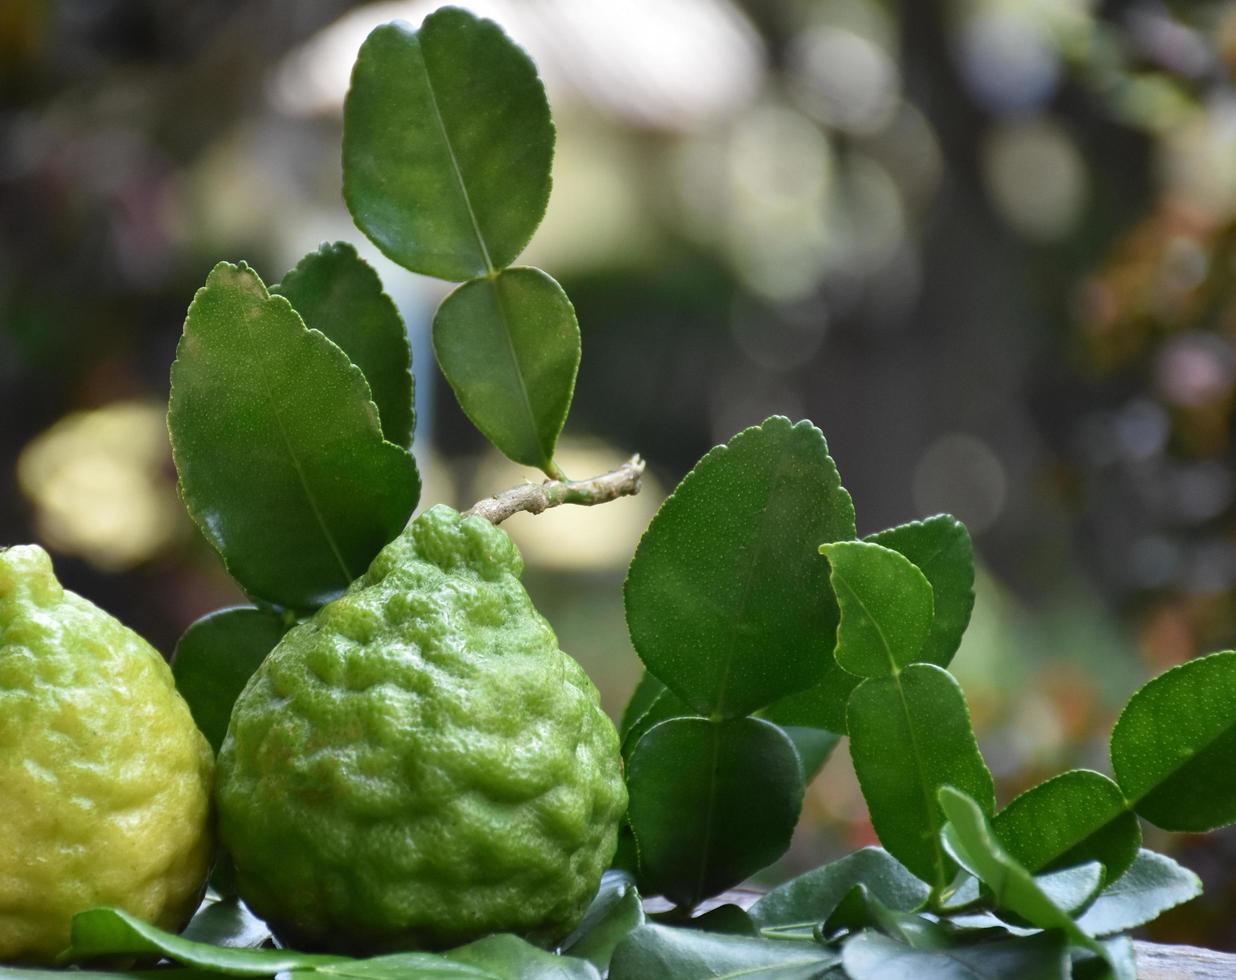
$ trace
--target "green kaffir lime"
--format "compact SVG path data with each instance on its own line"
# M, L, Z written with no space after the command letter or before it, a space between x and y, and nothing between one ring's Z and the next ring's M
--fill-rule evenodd
M439 506L421 515L377 557L365 576L280 641L238 699L220 755L218 795L221 835L236 864L240 893L283 941L300 947L358 953L450 946L496 931L548 938L565 934L582 916L612 855L626 802L616 729L600 709L597 692L578 664L565 654L519 581L523 563L508 535L485 521Z
M34 545L0 549L0 962L51 963L68 945L71 916L97 905L117 906L166 929L178 929L188 920L202 893L214 848L208 828L213 761L210 747L195 725L163 658L135 633L86 600L61 588L46 552Z

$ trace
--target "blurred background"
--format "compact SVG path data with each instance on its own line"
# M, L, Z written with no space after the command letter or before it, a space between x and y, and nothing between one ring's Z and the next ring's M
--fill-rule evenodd
M551 210L524 258L559 278L578 307L584 358L560 459L571 474L599 473L639 450L651 463L644 495L590 511L569 508L507 524L526 555L528 589L618 715L639 674L620 611L624 567L659 500L709 447L772 413L811 418L823 429L857 506L860 534L946 509L968 522L982 563L973 626L955 663L1002 799L1073 764L1106 769L1105 737L1124 698L1148 676L1197 654L1236 645L1236 85L1236 2L1053 0L478 0L465 5L497 20L539 61L559 130ZM243 600L178 504L164 423L169 368L187 304L216 259L246 259L273 283L322 240L349 239L375 264L406 319L414 349L424 501L462 505L531 476L488 452L436 373L426 334L445 287L385 263L352 225L340 197L340 110L354 53L371 26L398 17L416 24L435 4L294 0L0 0L0 545L39 540L52 551L63 580L171 652L180 633L199 614ZM1236 833L1152 840L1203 875L1206 897L1156 924L1155 937L1236 950ZM874 838L843 751L811 786L796 842L777 872L798 871Z

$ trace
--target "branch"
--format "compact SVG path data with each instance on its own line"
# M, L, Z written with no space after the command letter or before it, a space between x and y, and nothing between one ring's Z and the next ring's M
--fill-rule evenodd
M464 516L479 516L496 525L521 511L537 514L549 508L563 504L594 505L638 493L646 463L636 454L621 466L610 472L586 480L548 480L540 484L527 483L501 492L478 502L465 512Z

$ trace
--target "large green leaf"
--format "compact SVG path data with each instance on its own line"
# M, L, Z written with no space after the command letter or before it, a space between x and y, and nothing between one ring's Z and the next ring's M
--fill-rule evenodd
M1165 830L1200 833L1236 821L1236 670L1236 652L1228 651L1211 655L1179 665L1147 683L1129 700L1111 735L1111 757L1117 783L1138 814Z
M253 607L237 607L213 612L195 621L179 639L172 658L172 669L177 688L188 704L195 722L217 753L226 734L233 705L252 674L289 628L281 615Z
M1142 849L1125 873L1107 886L1077 921L1080 928L1091 936L1107 936L1130 930L1153 920L1163 912L1198 896L1202 890L1202 883L1196 875L1167 856Z
M449 6L426 17L419 31L397 22L374 29L359 51L344 107L343 159L345 200L358 227L391 259L414 271L457 282L507 267L525 247L543 216L548 199L554 135L546 96L531 59L492 22Z
M464 283L443 301L433 320L433 345L438 362L466 415L490 442L515 462L539 468L552 477L562 477L553 462L554 449L569 410L581 355L579 328L571 302L556 281L536 268L515 268Z
M917 949L874 931L866 931L852 938L843 947L842 958L846 974L852 980L951 980L1067 980L1070 976L1068 946L1057 934L1045 934L938 950Z
M921 521L915 521L870 535L865 540L900 552L922 571L933 591L934 611L931 628L917 658L946 668L958 648L970 618L974 602L974 561L972 543L965 525L949 514L940 514Z
M1118 786L1107 777L1089 770L1074 770L1059 775L1022 793L995 816L992 822L995 833L1006 850L1033 874L1098 860L1104 867L1109 881L1119 877L1137 856L1141 835L1139 824Z
M993 832L987 815L979 803L950 785L939 789L939 801L948 820L940 834L951 857L988 887L998 908L1018 915L1034 926L1046 930L1060 930L1073 942L1097 953L1102 953L1101 947L1079 929L1067 910L1060 907L1025 868L1003 850Z
M655 977L679 980L727 980L740 977L752 980L814 980L825 976L829 968L841 962L838 955L816 943L777 941L647 924L633 931L616 949L609 973L610 980L650 980Z
M788 846L802 804L803 784L797 754L787 736L774 724L751 717L716 723L702 718L681 718L662 722L647 732L634 748L627 771L629 802L628 818L639 847L640 887L645 894L660 894L686 907L738 883L781 856Z
M124 911L112 908L97 908L77 914L72 920L70 948L65 958L71 962L114 956L162 956L184 965L237 976L273 976L284 971L310 969L326 964L346 962L349 958L271 949L251 949L217 946L180 937L159 929Z
M838 613L828 582L828 564L817 552L819 543L854 538L853 506L841 483L821 432L810 424L775 416L707 453L663 504L641 540L629 570L624 590L628 625L635 648L649 670L701 715L731 718L745 715L819 682L828 667Z
M936 798L941 786L957 786L978 800L987 814L994 808L994 785L975 740L965 699L954 677L934 664L912 664L893 677L867 679L851 695L847 714L852 760L878 837L887 850L918 877L940 889L952 880L957 868L942 849L939 834L945 819Z
M758 927L809 925L825 921L855 885L864 884L871 894L891 910L909 912L920 907L928 898L930 889L887 852L879 848L867 847L803 874L775 888L756 902L748 912Z
M355 248L346 242L327 243L303 258L270 292L287 297L309 328L319 330L340 347L367 378L378 413L384 438L404 448L411 447L414 423L411 351L404 323L392 300L386 295L376 272L357 255Z
M364 571L380 549L401 531L418 500L420 483L413 459L405 450L383 439L366 379L336 344L306 326L284 297L271 297L259 277L247 266L218 263L190 307L171 373L169 426L182 497L192 518L221 556L232 576L252 595L286 607L312 608L332 598Z
M819 546L830 564L830 580L840 608L840 622L837 629L835 657L843 669L863 677L889 677L916 660L931 627L933 612L933 596L931 586L921 571L899 552L865 541L842 541Z

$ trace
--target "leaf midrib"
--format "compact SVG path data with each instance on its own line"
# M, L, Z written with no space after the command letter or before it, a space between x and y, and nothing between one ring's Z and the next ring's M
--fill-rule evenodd
M925 779L926 769L902 684L901 673L897 672L892 675L891 679L895 686L906 723L908 736L915 763L919 786L926 809L925 814L933 829L931 836L932 848L932 860L937 872L936 883L937 887L944 887L947 883L947 877L945 873L945 856L939 838L939 829L944 824L940 821Z
M504 295L496 276L488 280L493 291L503 334L513 370L535 444L541 457L541 467L547 467L552 455L547 452L541 441L535 413L532 404L531 398L515 346Z
M879 621L871 612L859 593L854 589L845 576L834 565L832 574L847 590L875 630L883 646L891 668L891 673L894 677L902 668L893 654L892 646ZM844 610L841 617L844 618Z
M793 455L791 446L787 444L783 447L768 484L768 489L758 516L758 531L752 551L751 560L744 562L746 569L741 597L731 618L727 648L714 699L714 712L721 712L726 700L726 693L736 653L739 623L744 616L754 583L761 553L767 536L765 532L769 517L775 488L783 477L787 462Z
M708 805L705 813L700 860L695 886L692 897L693 905L704 894L703 890L711 855L711 838L715 808L716 791L718 778L718 764L720 749L721 730L716 723L706 722L711 725L713 742L712 749L712 757L709 768L709 780L707 797Z
M422 44L422 38L418 36L415 43L416 60L422 71L435 121L447 153L460 195L471 224L487 274L492 277L496 271L492 262L473 207L461 167L442 115L433 81L425 59Z

